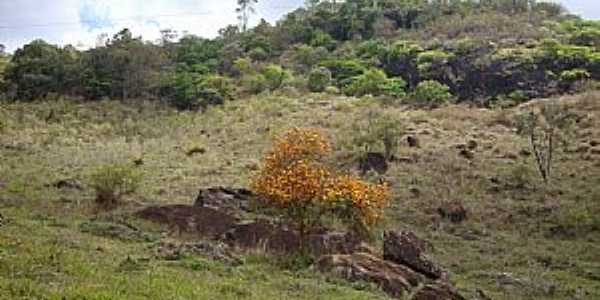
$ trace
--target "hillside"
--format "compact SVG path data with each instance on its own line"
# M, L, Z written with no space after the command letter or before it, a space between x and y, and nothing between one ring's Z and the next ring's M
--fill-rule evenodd
M349 0L345 1L310 1L273 24L262 21L256 27L228 26L214 40L165 30L160 41L145 41L125 28L112 37L100 36L98 46L85 51L35 40L10 54L0 52L0 299L504 299L600 299L600 56L600 22L581 19L554 3L513 0L465 1ZM241 21L251 13L252 1L240 1Z
M307 97L268 96L229 103L202 113L180 113L147 103L133 106L116 102L84 103L68 101L26 104L3 104L1 195L2 207L0 278L2 298L74 298L84 295L91 299L144 298L299 299L377 299L386 297L373 287L328 280L304 268L295 269L261 254L245 254L245 265L234 268L193 256L177 261L160 260L152 255L164 229L132 217L131 213L145 206L155 204L191 203L199 188L215 186L247 186L249 176L268 146L270 138L290 126L319 126L341 146L335 151L343 157L354 149L351 140L356 134L348 120L360 120L368 110L379 107L375 100L343 98L315 94ZM600 138L598 93L589 93L581 96L562 98L564 103L574 108L583 117L568 148L584 147L576 153L563 153L558 157L551 186L545 186L537 174L531 157L519 157L519 150L528 148L527 140L517 136L508 121L515 110L500 111L454 106L427 111L387 107L386 111L403 120L403 125L420 140L421 148L411 148L402 142L398 156L414 158L393 163L385 177L393 187L393 200L386 212L386 228L412 229L433 244L433 257L451 271L451 279L466 297L475 297L480 289L492 299L538 298L553 299L593 299L599 296L598 223L599 149L588 144ZM126 198L126 206L111 212L96 211L93 204L94 195L86 183L95 166L112 161L131 161L142 158L143 183L138 192ZM458 201L469 211L466 220L458 224L440 217L435 210L447 200ZM455 145L472 141L478 145L471 160L461 157ZM186 155L187 149L197 144L207 150L204 154ZM52 186L61 180L74 180L83 187ZM146 241L137 230L154 237Z

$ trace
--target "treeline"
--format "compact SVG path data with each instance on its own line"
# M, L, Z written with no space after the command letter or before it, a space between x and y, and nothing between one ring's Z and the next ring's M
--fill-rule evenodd
M485 104L501 101L518 101L572 91L581 82L600 79L600 21L588 21L569 15L557 4L527 0L435 1L401 0L349 0L343 3L307 0L307 6L291 12L274 25L261 21L259 25L249 30L240 30L246 26L229 26L221 30L216 39L206 39L191 35L178 37L176 32L164 30L160 41L146 42L125 29L90 50L80 51L70 46L58 47L39 40L29 43L10 56L0 56L0 84L4 98L18 100L38 99L54 95L78 96L90 100L108 98L138 98L162 100L182 109L193 109L212 104L217 104L241 94L251 94L288 87L304 91L342 93L349 95L383 95L397 99L476 101Z

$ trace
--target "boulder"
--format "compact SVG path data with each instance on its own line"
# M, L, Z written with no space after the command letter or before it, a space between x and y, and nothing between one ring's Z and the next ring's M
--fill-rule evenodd
M181 234L183 233L210 239L217 239L235 225L236 219L230 215L212 208L206 207L201 207L185 205L171 205L167 206L155 206L146 208L136 213L138 217L169 226L170 230Z
M426 285L420 289L413 295L412 300L464 300L465 298L458 293L454 287L450 284L446 282L442 281L437 281L434 283Z
M384 235L383 256L385 260L399 264L405 265L409 267L413 270L422 274L432 279L440 279L444 274L441 268L434 263L425 255L426 243L411 232L399 231L386 231Z
M300 237L298 232L285 226L276 226L264 220L257 220L259 221L244 222L237 224L224 235L224 239L229 245L241 248L250 249L260 249L270 253L287 254L297 252L300 247ZM343 232L316 232L308 235L306 243L306 249L310 255L317 257L328 254L347 254L352 253L361 246L361 240L352 234Z
M330 272L347 280L354 281L363 281L375 283L387 293L394 297L400 297L406 294L412 289L424 281L423 276L405 266L380 259L370 254L364 253L355 253L347 255L342 254L322 256L316 263L315 266L320 272Z
M253 193L250 190L238 188L214 187L215 188L201 189L199 192L194 202L194 206L199 207L210 207L215 209L219 209L227 211L250 211L250 202L254 197Z

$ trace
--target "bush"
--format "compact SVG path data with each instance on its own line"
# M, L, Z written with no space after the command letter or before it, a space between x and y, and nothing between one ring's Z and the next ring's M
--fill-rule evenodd
M329 85L331 81L332 74L328 69L321 67L322 68L317 68L311 71L309 75L308 82L308 87L311 92L323 92Z
M364 182L350 176L340 176L324 163L324 157L332 150L329 142L323 136L319 130L294 128L288 131L274 141L273 148L264 158L262 167L252 180L252 189L264 199L266 205L281 209L283 215L298 225L303 247L308 232L320 225L323 215L332 215L338 217L360 233L366 233L369 227L373 225L383 217L383 209L389 200L389 189L386 184L375 185Z
M365 70L364 66L360 62L356 60L330 60L322 63L321 66L325 67L332 73L332 77L338 87L341 88L342 87L351 81L353 77L363 74Z
M242 78L242 84L244 91L254 94L257 94L267 89L268 86L267 81L264 75L260 74L255 74L251 75L247 75Z
M369 94L376 96L379 95L387 95L391 96L402 97L405 95L404 90L406 83L400 78L388 79L385 73L379 69L369 69L364 74L357 76L352 79L352 82L344 87L344 92L349 95L362 96Z
M167 75L161 84L160 93L162 98L171 105L179 109L185 109L194 110L200 108L204 108L209 105L216 105L224 103L225 99L231 98L233 93L233 87L231 83L227 78L217 75L212 74L204 75L199 75L194 73L182 72L175 72Z
M125 164L107 164L99 167L93 171L90 177L90 185L95 190L96 196L95 202L99 206L106 208L110 208L117 205L122 196L131 193L135 192L141 180L141 174L132 166Z
M281 87L286 79L289 78L289 74L278 65L271 64L264 67L262 71L262 74L265 80L266 87L270 90L275 90Z
M431 107L436 107L440 105L444 104L448 102L452 99L452 95L448 86L433 80L429 80L427 81L423 81L419 83L411 95L418 104L425 105Z

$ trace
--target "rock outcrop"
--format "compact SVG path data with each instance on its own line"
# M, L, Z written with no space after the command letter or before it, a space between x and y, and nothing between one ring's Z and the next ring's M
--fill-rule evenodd
M442 269L434 263L425 255L426 243L411 232L399 231L386 231L384 235L383 255L384 259L395 263L405 265L418 272L432 279L440 279L443 274Z

